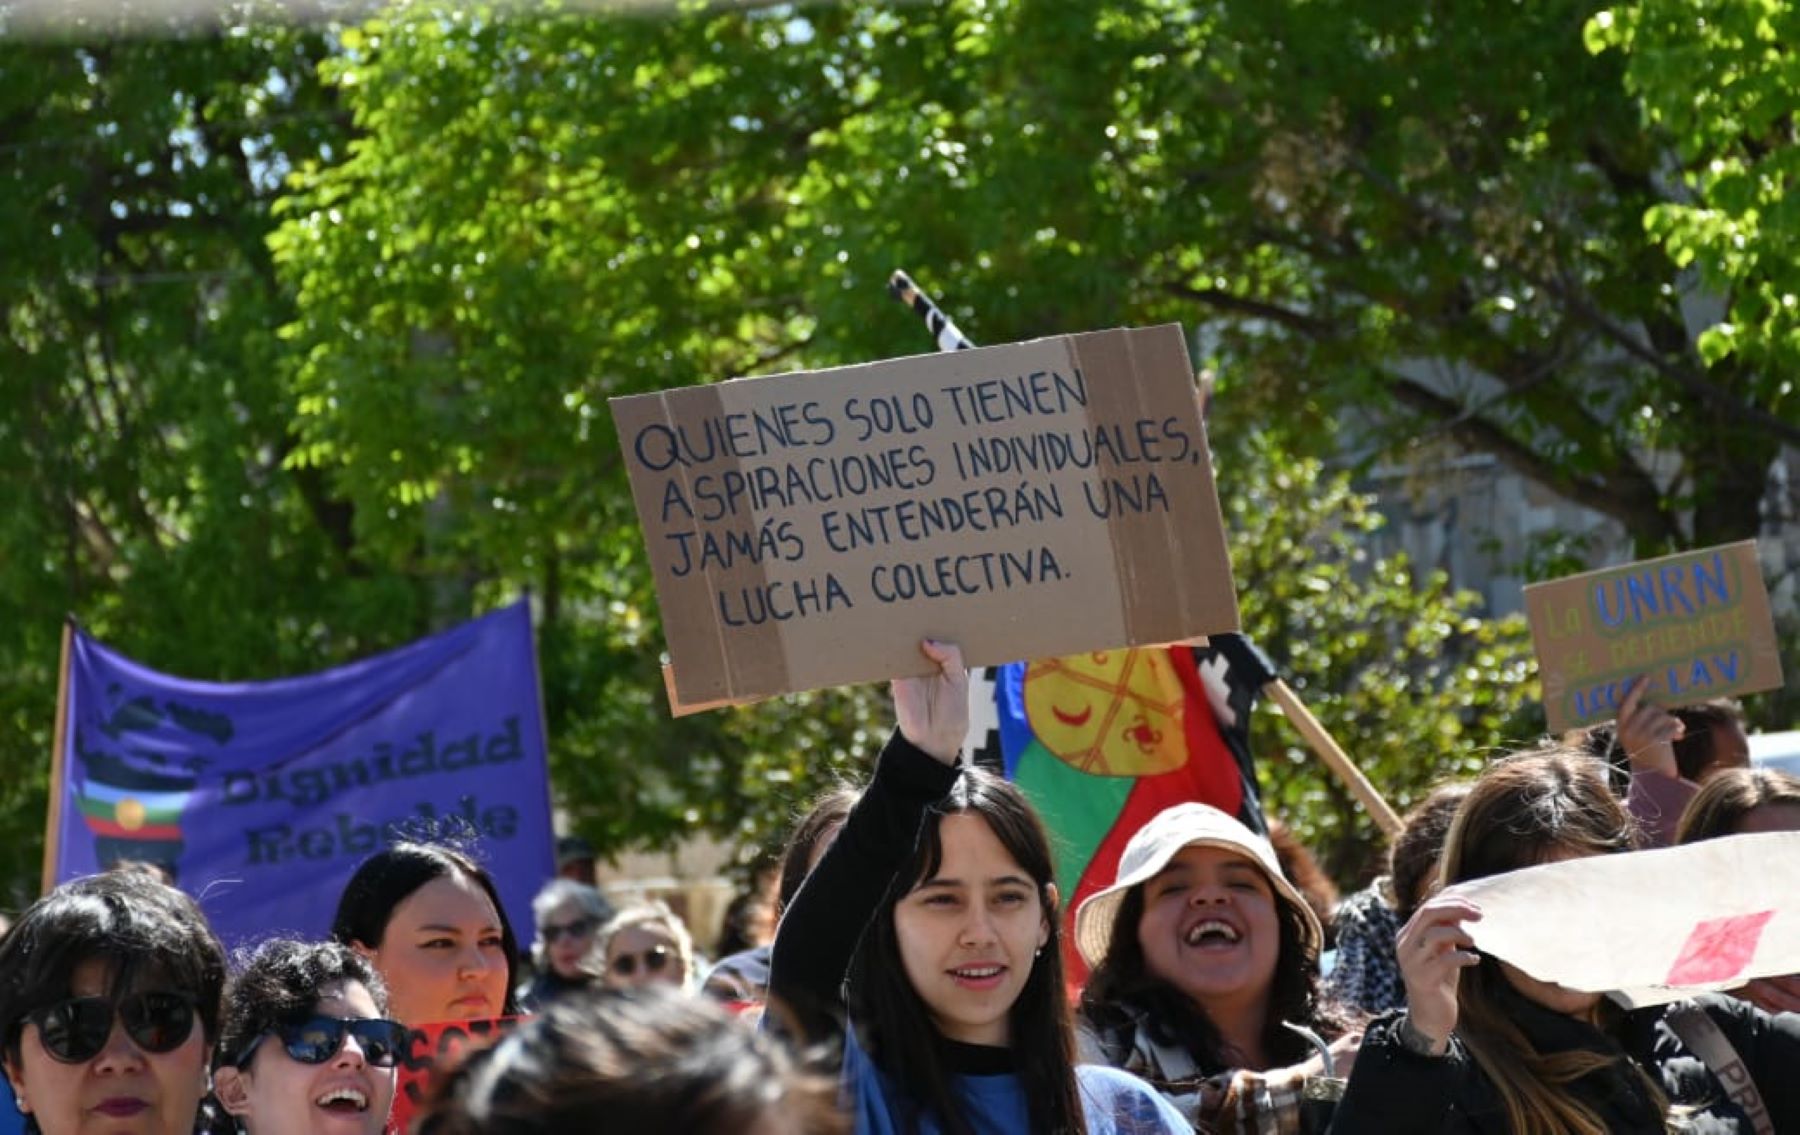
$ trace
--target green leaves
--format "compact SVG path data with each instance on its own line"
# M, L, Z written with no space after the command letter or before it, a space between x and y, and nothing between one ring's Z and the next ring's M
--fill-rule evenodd
M1612 22L1590 21L1589 37L1596 50L1617 50L1626 58L1625 84L1655 128L1655 137L1678 157L1682 191L1645 212L1646 230L1678 267L1690 267L1725 310L1695 341L1702 360L1723 381L1746 388L1757 404L1791 418L1796 403L1782 376L1795 365L1800 323L1790 297L1800 293L1800 207L1794 203L1800 155L1792 130L1792 115L1800 85L1800 57L1794 50L1800 19L1791 6L1771 0L1738 0L1703 6L1672 0L1643 0L1620 10Z
M1529 636L1522 618L1483 619L1478 596L1452 591L1442 573L1421 571L1403 557L1371 554L1383 523L1372 498L1353 490L1347 477L1285 454L1262 438L1230 436L1222 442L1221 475L1245 632L1269 654L1295 691L1394 806L1402 811L1443 778L1473 776L1493 753L1527 741L1542 729ZM1289 823L1338 879L1365 879L1378 865L1383 835L1271 704L1252 723L1266 808Z
M1506 738L1520 676L1513 633L1408 564L1379 561L1368 503L1305 460L1350 455L1358 471L1452 446L1482 453L1619 523L1643 551L1755 534L1765 474L1793 422L1800 217L1792 134L1794 13L1773 0L1724 3L1472 0L1451 19L1425 0L1046 2L947 0L924 5L681 6L649 18L406 3L361 24L312 31L250 25L183 41L0 45L0 117L19 146L2 152L0 467L23 503L0 514L0 655L23 715L49 695L54 613L67 608L150 664L203 676L254 677L314 667L399 643L528 589L540 600L547 707L563 804L604 846L671 839L696 825L758 839L824 780L863 761L883 729L878 692L858 690L675 722L664 717L657 666L661 624L604 400L622 393L919 352L930 344L881 289L892 268L908 267L978 342L1176 319L1220 381L1215 420L1253 626L1405 798L1431 772ZM1271 785L1347 863L1360 820L1283 738L1295 760ZM41 712L0 759L36 771L49 740ZM1565 567L1587 547L1575 533L1531 554Z

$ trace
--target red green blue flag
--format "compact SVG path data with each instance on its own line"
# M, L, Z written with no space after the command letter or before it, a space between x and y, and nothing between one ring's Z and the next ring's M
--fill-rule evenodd
M1032 800L1050 832L1068 925L1082 900L1113 881L1124 846L1143 824L1167 806L1199 800L1238 816L1254 830L1265 831L1248 744L1248 721L1257 693L1255 666L1233 665L1237 636L1216 636L1210 646L1119 649L989 668L973 677L971 750L977 763L1004 773ZM1085 969L1072 949L1068 951L1072 981L1085 980Z

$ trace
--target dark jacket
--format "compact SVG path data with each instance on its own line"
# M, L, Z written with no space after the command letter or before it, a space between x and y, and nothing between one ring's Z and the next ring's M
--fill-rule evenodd
M518 1003L523 1013L541 1013L548 1009L551 1004L575 991L599 986L591 976L577 979L566 978L547 965L544 969L518 990Z
M1570 1089L1605 1122L1610 1135L1663 1135L1669 1128L1627 1061L1634 1061L1656 1081L1672 1105L1687 1107L1685 1132L1695 1135L1752 1135L1753 1126L1701 1060L1673 1033L1662 1006L1624 1013L1609 1032L1541 1007L1508 989L1505 1009L1540 1053L1587 1051L1616 1058L1614 1064L1574 1082ZM1347 1090L1329 1132L1336 1135L1509 1135L1503 1105L1494 1084L1458 1042L1444 1058L1417 1055L1401 1046L1397 1034L1399 1012L1382 1018L1367 1029ZM1800 1014L1771 1015L1728 996L1706 995L1695 1000L1738 1051L1757 1084L1777 1132L1800 1132Z

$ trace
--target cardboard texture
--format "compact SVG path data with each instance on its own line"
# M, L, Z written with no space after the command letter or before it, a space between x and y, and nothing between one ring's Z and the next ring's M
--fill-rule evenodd
M1779 648L1754 541L1745 541L1526 586L1524 596L1541 673L1548 726L1554 732L1615 719L1629 682L1640 674L1649 678L1648 700L1669 707L1778 688L1783 684Z
M1800 831L1723 837L1672 848L1581 858L1536 866L1454 885L1445 892L1469 898L1481 908L1482 919L1464 924L1479 950L1507 960L1535 978L1578 990L1607 993L1629 1007L1666 1003L1700 991L1733 989L1753 979L1800 972Z
M1178 640L1237 629L1239 616L1190 360L1178 325L1115 330L618 398L612 407L653 569L671 658L672 706L703 709L797 691L928 672L916 643L925 636L958 641L970 666Z

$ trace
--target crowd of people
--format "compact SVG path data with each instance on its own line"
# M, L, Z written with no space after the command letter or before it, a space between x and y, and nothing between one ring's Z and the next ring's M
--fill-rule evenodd
M1091 970L1081 989L1070 988L1052 835L1013 783L959 760L969 717L967 676L954 645L925 642L935 673L893 683L896 725L865 788L827 794L793 827L772 903L745 905L735 952L705 966L682 920L660 903L615 907L590 883L558 878L536 895L528 957L481 862L453 847L397 843L361 863L344 890L327 941L270 940L230 959L194 900L142 871L116 870L59 885L0 936L0 1059L28 1131L42 1133L373 1135L387 1128L412 1028L440 1022L519 1017L517 1025L437 1074L410 1127L423 1135L581 1131L912 1135L1243 1133L1247 1135L1620 1135L1800 1133L1800 976L1762 976L1740 989L1629 1012L1599 992L1559 987L1476 948L1480 908L1453 886L1546 863L1800 827L1800 780L1748 767L1741 723L1725 705L1670 712L1628 695L1617 724L1496 760L1473 782L1443 784L1412 809L1380 879L1335 905L1302 862L1232 816L1198 802L1169 807L1129 838L1114 880L1078 905L1069 946Z

